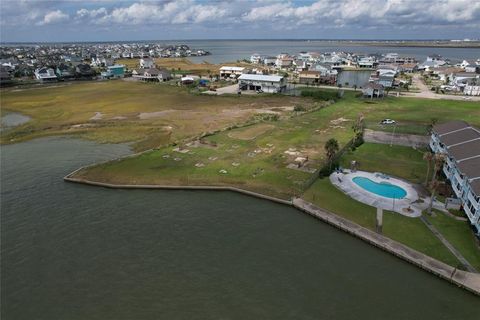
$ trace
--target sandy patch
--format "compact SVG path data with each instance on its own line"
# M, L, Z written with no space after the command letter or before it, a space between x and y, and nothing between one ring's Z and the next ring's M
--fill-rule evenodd
M96 114L89 119L94 121L98 120L101 120L103 118L103 114L100 112L96 112L94 113Z
M176 112L176 110L168 109L170 110L159 111L155 112L141 113L138 115L139 119L144 120L161 117L172 113L175 112Z
M341 117L337 119L335 119L330 121L330 123L334 125L338 125L344 122L350 121L350 119L345 118Z

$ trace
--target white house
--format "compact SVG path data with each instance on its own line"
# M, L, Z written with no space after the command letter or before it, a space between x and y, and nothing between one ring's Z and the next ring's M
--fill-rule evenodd
M262 61L262 56L256 53L252 55L251 54L250 61L251 63L256 64L260 64Z
M268 56L266 57L264 57L263 62L266 65L275 65L277 59L276 57Z
M244 71L245 69L244 67L230 66L222 66L220 69L220 78L236 78L241 75Z
M143 68L147 69L152 68L155 66L154 60L150 58L141 58L139 61L140 67Z
M249 90L260 91L271 93L275 93L282 92L286 90L286 81L285 77L278 75L269 75L247 74L243 74L238 78L239 90Z
M433 127L430 143L430 147L433 152L445 154L446 160L443 167L443 171L450 182L455 195L461 200L462 206L471 224L476 229L476 233L480 238L480 130L463 121L451 121L446 123L437 125Z
M54 69L50 68L43 67L43 68L36 69L34 73L37 80L39 80L43 82L48 81L56 81L57 79Z

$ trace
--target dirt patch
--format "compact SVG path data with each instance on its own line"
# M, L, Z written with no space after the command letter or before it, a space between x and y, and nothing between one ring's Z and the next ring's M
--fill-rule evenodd
M344 122L347 122L351 120L346 118L340 117L340 118L332 120L329 122L333 125L338 125Z
M93 121L100 120L103 118L103 114L100 112L95 112L95 115L90 118L90 120L95 120Z
M138 115L139 119L144 120L156 118L160 117L176 112L176 110L168 109L170 110L159 111L155 112L141 113Z

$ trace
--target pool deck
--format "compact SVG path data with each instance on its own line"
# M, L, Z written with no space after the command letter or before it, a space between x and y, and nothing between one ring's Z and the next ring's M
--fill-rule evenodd
M359 171L343 170L342 174L335 172L330 175L330 180L332 184L354 199L358 201L374 207L396 212L408 217L420 217L423 210L425 210L428 205L428 201L423 201L422 203L416 202L419 198L419 196L413 185L412 185L405 181L392 177L383 175L379 173L374 173L363 171ZM396 199L383 197L368 191L357 185L352 179L356 177L362 177L367 178L377 183L390 183L398 186L405 190L407 194L403 199Z

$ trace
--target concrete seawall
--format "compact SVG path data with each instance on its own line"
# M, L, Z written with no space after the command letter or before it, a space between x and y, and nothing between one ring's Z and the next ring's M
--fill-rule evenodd
M83 168L81 168L64 177L65 181L109 188L122 189L158 189L181 190L206 190L231 191L291 206L371 244L402 259L473 293L480 296L480 274L466 272L450 266L393 240L374 232L348 220L318 207L300 198L295 198L291 201L285 200L238 188L226 186L181 186L159 185L127 185L113 184L91 181L83 179L73 178L74 174Z

